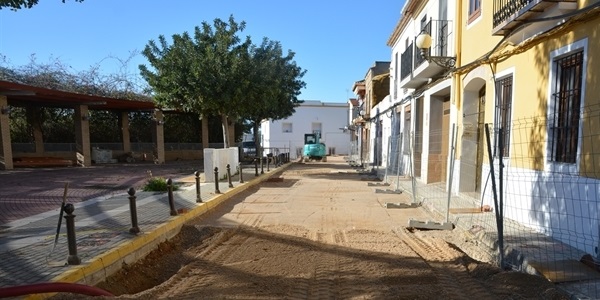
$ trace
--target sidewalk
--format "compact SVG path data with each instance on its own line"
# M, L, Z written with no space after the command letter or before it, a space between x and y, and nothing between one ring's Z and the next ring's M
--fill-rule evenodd
M504 250L503 264L511 269L544 277L570 293L574 299L600 299L600 273L579 261L586 253L582 251L509 219L505 218L503 222ZM419 205L437 215L436 219L450 222L459 230L454 232L463 234L461 249L473 249L469 256L486 261L499 262L498 243L498 235L496 216L493 210L489 212L481 212L480 199L476 199L464 194L454 194L448 199L445 183L425 184L417 180L415 184L417 196L413 196L413 181L407 177L390 176L386 179L384 175L376 172L375 176L389 183L389 189L398 189L411 195L414 204Z
M59 208L5 223L0 227L0 287L16 286L46 282L74 282L92 285L103 279L106 274L121 268L122 263L132 263L154 249L156 245L174 236L185 222L210 210L220 203L240 192L278 174L286 168L288 164L277 168L271 166L268 171L264 166L264 174L255 175L254 167L247 166L243 170L244 183L240 183L237 175L232 177L232 188L226 180L218 183L220 194L215 193L215 183L206 183L201 181L201 193L202 203L196 203L196 194L195 175L190 175L174 178L174 183L181 185L180 190L174 192L175 209L179 212L177 216L171 216L167 193L146 192L136 191L136 201L138 225L141 232L136 235L128 232L132 226L128 194L123 192L116 194L108 193L104 196L76 203L74 212L77 244L77 255L81 261L81 265L67 265L67 258L69 254L67 242L65 220L63 219L58 242L54 249L54 244L59 216ZM45 298L42 294L32 298Z

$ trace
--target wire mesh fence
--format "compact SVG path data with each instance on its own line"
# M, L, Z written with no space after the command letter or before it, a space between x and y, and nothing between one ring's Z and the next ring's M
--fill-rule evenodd
M574 123L575 128L557 128L555 116L535 116L516 118L510 128L494 128L494 124L464 124L460 127L451 125L446 128L424 132L399 132L389 137L385 165L379 172L384 182L395 188L411 194L413 201L438 213L466 233L468 239L475 240L484 256L496 261L502 267L542 275L554 282L560 283L585 295L600 296L600 272L600 171L600 104L584 108ZM577 153L569 158L567 153Z

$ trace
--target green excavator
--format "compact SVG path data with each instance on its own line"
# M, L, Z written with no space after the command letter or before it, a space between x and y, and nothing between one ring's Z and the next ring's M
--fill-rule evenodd
M304 136L303 159L306 163L311 160L326 161L326 147L324 143L320 142L320 135L319 131L314 133L306 134Z

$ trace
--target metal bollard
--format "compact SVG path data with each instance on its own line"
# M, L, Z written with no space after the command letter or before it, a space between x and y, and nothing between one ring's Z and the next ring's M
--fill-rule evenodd
M264 157L261 157L260 160L260 166L261 170L260 174L264 174Z
M167 181L168 193L168 198L170 209L170 214L171 216L175 216L178 214L176 210L175 209L173 195L173 190L172 179L169 178Z
M132 226L129 230L130 233L135 234L139 233L140 231L138 224L137 214L136 199L135 193L136 193L135 189L132 187L128 190L129 198L129 202L131 218Z
M215 189L215 193L218 194L220 194L221 193L219 189L219 184L218 167L215 167L214 170Z
M68 215L64 216L66 221L68 246L69 255L67 261L69 265L80 265L81 261L77 254L77 250L75 228L75 223L74 221L75 215L73 215L74 209L74 205L68 202L64 207L64 212Z
M234 187L232 183L231 174L231 169L230 164L227 164L226 167L228 183L228 187L231 188L233 188Z
M201 203L202 202L201 195L200 178L200 173L201 172L197 171L193 174L195 174L196 192L196 201L197 203Z
M243 169L242 164L240 161L238 164L239 180L240 183L244 183L243 176Z
M255 175L256 177L259 176L258 169L258 158L255 158L254 162L255 164Z

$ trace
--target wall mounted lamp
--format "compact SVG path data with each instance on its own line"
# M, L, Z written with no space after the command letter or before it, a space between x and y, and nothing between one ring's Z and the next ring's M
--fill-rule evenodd
M0 112L3 114L8 115L12 112L12 108L8 106L7 106L0 108Z
M166 122L163 120L156 120L156 124L159 126L164 124Z
M432 38L427 32L423 32L417 36L415 40L415 44L417 48L419 48L421 56L429 62L432 62L441 67L452 71L455 67L456 57L438 56L432 56L429 54L432 43Z

